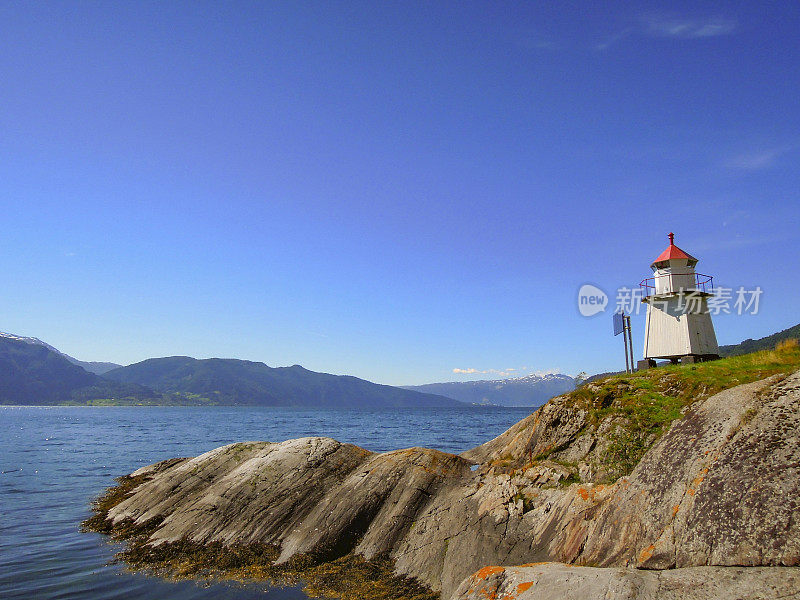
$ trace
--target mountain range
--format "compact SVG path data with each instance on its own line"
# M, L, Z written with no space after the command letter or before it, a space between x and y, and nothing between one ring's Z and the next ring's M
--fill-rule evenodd
M150 359L125 367L116 367L100 375L90 372L53 347L35 338L4 334L0 338L0 404L17 405L102 404L151 405L174 404L330 407L349 408L392 407L398 408L459 406L459 402L450 398L377 384L351 376L338 376L310 371L300 366L273 368L263 363L230 359L199 360L188 357L171 357Z
M553 397L572 390L575 386L575 379L565 374L552 374L538 375L532 374L527 376L494 380L486 380L462 382L449 382L435 383L413 386L404 386L405 389L442 395L471 404L531 407L540 406Z
M81 367L88 372L101 375L113 369L121 367L122 365L110 362L86 361L82 361L64 353L52 346L35 337L26 337L4 332L0 332L0 338L15 340L24 342L30 344L43 346L60 355L67 359L71 363Z
M0 341L0 404L23 405L83 404L95 400L112 398L125 403L156 403L159 399L153 391L136 384L115 382L89 372L80 366L72 363L65 356L42 343L33 343L17 336L1 336Z
M180 405L199 404L358 408L363 407L431 407L458 406L462 403L537 407L553 397L573 389L576 380L564 374L536 375L506 379L463 382L447 382L398 387L376 384L359 378L314 372L297 365L274 368L260 362L216 358L200 360L183 356L154 358L124 367L114 363L79 361L37 338L0 332L0 404L25 405L90 404ZM800 324L757 340L748 339L738 344L719 347L721 355L729 356L773 348L776 343L791 338L800 338Z
M379 407L392 407L401 408L458 406L459 402L448 397L377 384L354 377L314 372L297 365L273 368L260 362L215 358L200 360L184 356L151 359L107 372L104 377L123 384L139 384L166 395L175 395L187 398L204 398L216 404L276 406L303 406L348 408Z

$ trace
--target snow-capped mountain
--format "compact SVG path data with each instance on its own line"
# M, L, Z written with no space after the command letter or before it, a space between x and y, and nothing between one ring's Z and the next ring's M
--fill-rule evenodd
M21 341L32 344L41 345L46 347L50 346L37 338L33 337L26 337L6 332L0 332L0 337Z
M407 389L442 395L464 402L476 404L490 404L504 406L525 406L536 407L541 405L551 398L572 390L575 386L575 379L565 374L550 374L540 375L532 374L526 376L502 379L459 382L434 383L415 386L403 386Z
M0 337L14 340L24 342L29 344L43 346L63 356L70 362L81 367L87 371L100 375L121 366L121 365L109 362L83 361L76 359L64 353L52 346L35 337L27 337L5 332L0 332Z

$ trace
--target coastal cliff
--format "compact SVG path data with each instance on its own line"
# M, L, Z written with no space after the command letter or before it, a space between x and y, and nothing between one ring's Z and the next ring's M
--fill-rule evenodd
M305 438L278 443L248 442L225 446L197 457L165 461L133 472L98 501L87 527L129 541L122 558L134 565L176 574L307 581L312 594L356 598L530 599L537 598L719 598L800 597L800 373L785 360L781 368L753 370L743 380L765 377L718 392L718 378L696 379L688 386L669 369L639 377L615 377L556 398L494 440L458 456L420 447L378 454L327 438Z

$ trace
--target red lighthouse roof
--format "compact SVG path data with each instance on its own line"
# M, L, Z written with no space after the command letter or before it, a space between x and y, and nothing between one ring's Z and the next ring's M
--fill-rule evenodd
M674 244L674 235L671 231L668 235L670 241L670 245L655 259L651 265L652 267L658 263L674 259L688 259L690 265L696 264L698 260L675 245Z

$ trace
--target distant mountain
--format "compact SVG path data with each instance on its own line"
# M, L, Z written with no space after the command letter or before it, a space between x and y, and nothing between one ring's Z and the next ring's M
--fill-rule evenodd
M81 367L87 371L100 375L112 369L120 367L121 365L109 362L83 361L74 358L62 352L56 348L34 337L26 337L4 332L0 332L0 338L10 339L24 342L30 344L43 346L63 356L70 362Z
M800 339L800 324L799 324L782 331L756 340L752 339L747 339L739 344L720 346L720 355L724 357L745 354L762 350L772 349L780 342L790 338Z
M123 366L116 363L109 362L89 361L82 361L74 358L68 355L64 355L70 362L83 368L88 371L98 375L102 375L111 370Z
M129 403L154 403L158 397L152 391L135 384L125 384L107 380L72 363L64 356L43 343L35 343L4 334L0 339L0 404L23 405L43 405L79 403L80 404L111 400Z
M274 368L259 362L216 358L200 360L182 356L151 359L107 372L104 376L120 383L133 383L145 386L163 394L178 394L187 397L203 397L220 404L356 408L369 407L436 407L457 406L461 404L452 398L372 383L352 376L340 376L310 371L298 365Z
M404 389L437 394L465 402L476 404L491 404L505 406L520 406L533 407L540 406L553 397L572 390L575 384L573 377L562 374L549 374L547 375L531 375L515 378L461 382L434 383L415 386L403 386Z
M0 333L0 404L28 405L79 404L125 404L172 405L205 404L324 407L440 407L461 405L458 401L445 397L376 384L354 377L312 372L299 366L272 368L262 363L229 359L199 360L187 357L155 358L125 367L109 363L90 363L76 360L37 338ZM103 376L93 373L92 369L102 370Z

